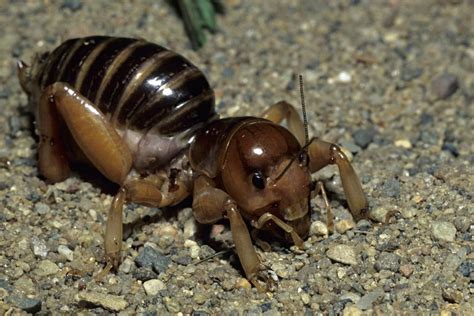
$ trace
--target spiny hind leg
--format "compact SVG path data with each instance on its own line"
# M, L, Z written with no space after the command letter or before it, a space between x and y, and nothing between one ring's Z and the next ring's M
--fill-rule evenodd
M309 158L310 160L309 164L311 172L313 173L330 164L336 164L338 167L345 195L349 205L350 210L356 220L367 218L368 202L363 191L361 183L355 171L347 157L337 145L323 141L319 139L312 139L308 149Z
M38 103L36 119L37 119L37 132L39 135L38 156L38 166L40 174L44 176L49 182L58 182L67 178L70 172L69 163L67 158L66 149L61 136L64 127L62 123L53 98L53 87L50 86L43 90Z
M285 101L281 101L274 104L267 109L261 116L266 119L278 124L286 119L288 128L298 140L302 146L305 142L305 132L304 125L297 110L289 103Z
M115 183L122 184L129 172L132 165L132 155L128 147L110 123L96 106L69 85L60 81L47 87L42 94L38 110L38 120L40 136L50 142L50 147L44 140L40 147L40 164L46 172L45 176L49 179L60 181L66 176L65 168L66 164L65 159L61 159L65 147L60 143L61 125L63 121L81 150L94 166L106 177ZM59 169L58 175L53 174L48 168L52 161L56 165L55 169Z

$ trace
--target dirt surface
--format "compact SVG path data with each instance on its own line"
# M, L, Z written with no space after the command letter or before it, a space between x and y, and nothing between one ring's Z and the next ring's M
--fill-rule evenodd
M472 315L474 306L473 200L474 164L474 2L466 0L364 1L256 1L227 0L227 15L219 17L221 32L209 38L204 50L192 51L178 16L162 1L4 1L0 1L0 60L0 314L133 314L152 315L175 314L283 315L291 313L309 315L413 314ZM38 176L36 143L31 112L16 77L15 60L19 58L29 62L35 53L51 49L67 38L96 34L139 37L167 46L189 58L205 72L216 91L218 111L224 116L257 115L271 104L283 99L299 105L297 74L304 75L310 134L341 144L351 153L371 206L371 221L352 222L335 168L327 168L316 175L325 182L336 217L336 233L328 235L321 198L315 198L312 230L303 251L273 243L270 251L257 250L265 262L279 277L279 288L273 293L259 293L247 282L232 250L198 264L194 263L232 245L227 225L197 226L188 205L172 210L161 210L129 204L125 212L126 223L140 223L126 232L124 261L117 272L98 282L92 278L103 266L103 230L113 190L105 190L79 173L64 182L48 185ZM382 224L387 214L392 214L388 224Z

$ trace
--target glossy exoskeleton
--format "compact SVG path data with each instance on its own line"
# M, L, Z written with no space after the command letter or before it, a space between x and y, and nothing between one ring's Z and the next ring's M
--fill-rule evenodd
M120 187L112 202L108 217L105 236L106 271L120 263L122 247L122 212L124 203L134 202L157 207L173 206L192 194L194 216L198 222L211 224L225 217L229 220L237 253L247 278L261 290L271 289L273 282L266 267L262 265L253 246L246 222L255 228L276 234L301 247L310 227L309 201L313 190L320 191L324 188L311 182L311 174L330 164L338 166L350 210L356 219L364 217L368 204L357 176L347 158L338 146L315 138L305 144L303 124L296 110L284 101L273 105L259 118L254 117L218 118L214 110L214 94L202 72L182 56L155 44L138 39L96 36L68 40L53 51L37 56L30 68L23 62L18 62L18 73L21 86L28 95L35 111L39 138L39 171L50 182L62 181L69 176L71 162L87 162ZM288 129L278 125L286 118Z

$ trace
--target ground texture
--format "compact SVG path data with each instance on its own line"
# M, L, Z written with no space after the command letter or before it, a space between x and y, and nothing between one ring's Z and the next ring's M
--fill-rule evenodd
M468 0L404 1L255 1L227 0L227 14L219 18L220 32L209 38L207 45L198 52L192 51L177 15L164 1L63 1L1 1L0 95L0 314L136 314L148 315L177 314L281 315L288 314L412 314L473 315L474 301L473 202L474 164L474 3ZM196 264L200 260L233 245L225 223L208 227L195 224L189 205L166 211L135 205L126 207L126 223L139 223L126 231L124 261L118 272L97 283L92 277L103 267L103 230L112 193L79 174L51 186L38 177L36 141L27 100L16 79L15 59L30 60L35 53L51 49L67 38L94 34L141 37L174 49L189 58L205 72L216 91L218 111L224 116L258 115L270 104L283 99L299 104L297 74L304 75L310 133L340 144L351 153L371 205L371 221L353 222L344 199L336 169L328 168L316 175L325 182L336 217L337 232L327 235L321 198L315 198L312 230L303 251L274 244L269 252L257 248L264 261L279 276L279 288L273 293L259 293L246 281L233 251ZM393 214L388 223L383 223L387 214Z

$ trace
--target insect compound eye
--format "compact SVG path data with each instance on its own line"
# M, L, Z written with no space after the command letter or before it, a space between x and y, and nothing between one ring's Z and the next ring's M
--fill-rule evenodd
M265 188L265 179L263 175L260 171L253 173L252 178L252 183L256 188L261 190Z
M303 152L299 154L298 158L300 165L307 166L309 162L309 158L307 153L305 152Z

